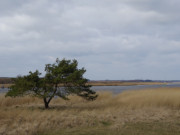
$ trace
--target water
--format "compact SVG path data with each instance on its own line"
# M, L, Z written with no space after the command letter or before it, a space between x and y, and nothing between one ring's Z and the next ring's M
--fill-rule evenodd
M172 83L172 84L156 85L142 85L126 86L92 86L92 89L96 91L111 91L116 94L119 93L123 92L121 91L132 90L138 90L150 88L162 88L160 87L165 88L167 88L180 87L180 83Z
M166 87L164 88L169 87L169 88L176 87L180 87L180 83L169 83L171 84L156 85L142 85L126 86L92 86L91 90L92 89L95 91L111 91L116 94L126 90L138 90L150 88L155 88ZM8 88L0 88L0 93L4 93L8 91Z
M8 90L8 88L0 88L0 93L6 93Z

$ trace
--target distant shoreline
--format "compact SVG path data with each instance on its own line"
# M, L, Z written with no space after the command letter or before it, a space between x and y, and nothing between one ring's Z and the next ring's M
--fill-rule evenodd
M92 81L88 82L89 85L96 86L126 86L141 85L164 85L169 83L165 82L154 82L156 81L151 82L147 82L141 81L137 82L133 81L135 82L131 81L133 82L127 81Z
M90 81L89 80L88 85L97 86L126 86L141 85L165 85L169 83L167 82L155 82L157 81L150 82L138 81L140 82L135 82L131 81L133 82L127 81ZM12 83L7 83L9 84L0 84L0 88L7 88L13 85Z

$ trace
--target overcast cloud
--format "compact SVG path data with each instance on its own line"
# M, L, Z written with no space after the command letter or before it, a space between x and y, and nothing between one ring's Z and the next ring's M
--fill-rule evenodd
M180 4L180 0L136 0L0 0L0 72L0 76L9 77L13 77L19 75L26 75L30 70L34 71L37 69L43 72L45 64L52 63L58 58L77 59L79 62L79 68L84 67L88 70L85 76L89 79L99 80L106 79L162 79L160 80L180 79Z

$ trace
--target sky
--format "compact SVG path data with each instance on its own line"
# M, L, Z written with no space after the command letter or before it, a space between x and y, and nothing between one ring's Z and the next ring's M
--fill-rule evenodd
M15 77L18 75L27 75L30 71L34 71L37 69L44 74L44 70L45 64L51 64L55 62L56 58L63 59L74 59L78 60L79 68L85 67L86 70L85 77L91 80L126 80L141 79L164 80L180 80L180 0L0 0L0 77Z

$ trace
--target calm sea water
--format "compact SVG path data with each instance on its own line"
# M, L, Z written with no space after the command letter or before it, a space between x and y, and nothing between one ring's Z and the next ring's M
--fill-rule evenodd
M8 88L0 88L0 93L4 93L8 91Z
M96 91L111 91L116 94L117 93L121 93L122 91L131 90L140 90L150 88L155 88L168 87L166 88L170 87L168 88L176 87L180 87L180 83L170 83L172 84L156 85L143 85L127 86L92 86L92 89Z
M157 85L143 85L127 86L92 86L92 89L96 91L111 91L116 94L117 93L121 93L122 91L129 90L138 90L150 88L154 88L167 87L171 87L169 88L174 87L180 87L180 83L169 83L171 84ZM8 88L0 88L0 93L4 93L8 91Z

